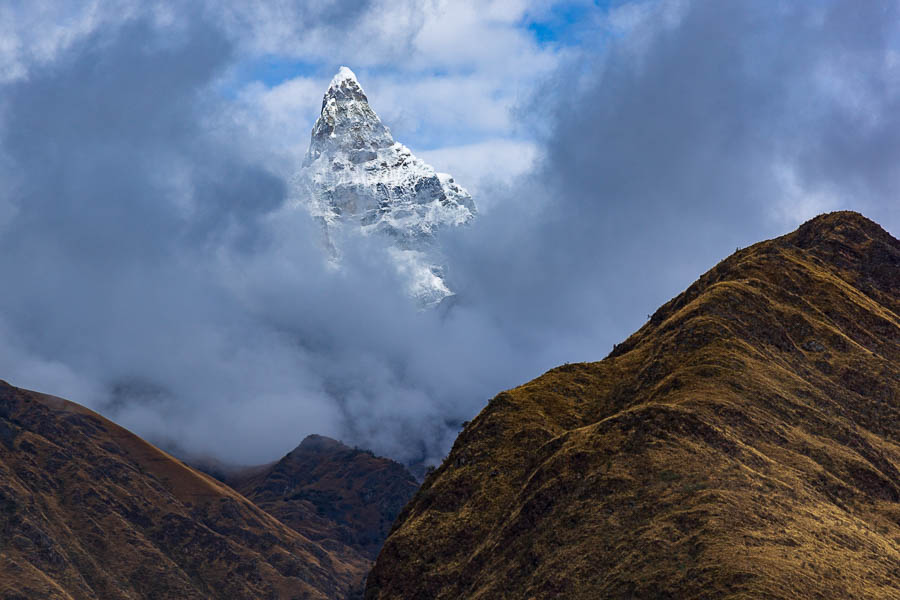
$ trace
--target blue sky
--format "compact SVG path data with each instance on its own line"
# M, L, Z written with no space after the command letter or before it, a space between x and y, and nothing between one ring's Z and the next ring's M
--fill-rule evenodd
M257 81L270 88L297 77L305 77L322 76L323 66L294 59L281 57L277 55L267 55L252 60L236 69L234 87L239 87L251 82Z
M320 104L314 97L321 94L337 67L343 64L355 70L375 109L400 140L415 151L439 153L444 148L465 146L472 153L476 144L504 151L493 164L485 161L485 152L469 161L461 177L476 188L481 179L501 171L498 164L507 162L522 170L533 153L531 129L516 122L515 111L533 101L536 87L563 62L592 45L597 47L611 3L591 1L581 2L502 2L417 5L418 18L413 20L416 33L389 31L386 39L377 37L371 45L339 47L332 53L316 47L312 55L290 44L267 47L265 52L249 53L231 68L222 88L228 97L251 97L254 104L267 97L274 112L276 97L288 105L296 119L289 135L300 137L311 125ZM272 115L285 137L286 114ZM430 39L436 29L438 39ZM396 39L405 41L396 47Z
M597 20L596 11L607 11L611 3L596 1L590 4L566 2L554 4L546 13L537 18L526 18L523 24L540 44L558 44L568 46L576 46L584 43L583 28L583 23Z
M575 47L585 44L585 35L591 32L596 33L597 29L590 26L597 22L602 14L608 11L613 2L596 0L592 2L554 2L539 12L524 14L519 22L512 25L528 32L539 45ZM235 76L238 85L257 80L270 88L293 78L319 76L327 75L333 65L325 63L316 63L277 54L271 54L255 58L240 66ZM378 68L383 72L398 71L389 65L383 65ZM448 73L433 70L425 75L439 77Z

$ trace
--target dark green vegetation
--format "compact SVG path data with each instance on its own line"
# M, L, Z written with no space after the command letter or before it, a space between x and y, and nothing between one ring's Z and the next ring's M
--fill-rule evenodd
M368 599L490 598L855 599L900 597L900 242L859 214L843 212L817 217L792 234L735 252L664 307L602 362L562 366L521 387L499 394L461 433L449 455L402 512L367 581Z

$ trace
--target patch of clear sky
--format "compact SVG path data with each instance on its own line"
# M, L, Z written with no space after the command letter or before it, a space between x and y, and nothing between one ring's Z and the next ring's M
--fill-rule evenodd
M557 2L538 18L527 16L517 25L529 33L537 43L543 46L576 47L582 45L584 35L589 32L598 12L605 12L625 0L581 0ZM269 54L244 61L235 67L220 87L220 93L227 98L234 98L245 85L258 81L269 89L298 77L316 77L327 79L336 71L339 65L305 61L279 55ZM406 138L403 142L421 148L426 148L478 141L478 136L471 138L465 131L443 132L416 131L412 139ZM373 67L358 73L365 88L365 76L380 75L391 75L391 67ZM422 74L428 77L441 77L450 73L433 70Z
M604 11L622 2L618 0L601 0L583 1L577 2L560 2L555 4L538 20L527 16L519 25L528 31L539 44L554 44L562 46L577 46L582 43L581 36L585 22L590 21L593 13L599 10ZM276 55L264 55L240 65L235 71L233 84L236 88L252 81L258 81L268 87L273 87L296 77L329 76L336 70L339 65L323 65ZM439 72L431 72L430 76L441 76Z

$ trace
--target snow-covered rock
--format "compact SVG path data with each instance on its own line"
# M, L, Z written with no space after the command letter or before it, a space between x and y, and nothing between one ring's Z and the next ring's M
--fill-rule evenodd
M335 260L340 256L340 249L333 246L331 233L334 228L352 225L360 227L365 234L380 233L392 238L392 256L399 274L407 283L408 291L423 306L433 306L452 293L445 283L434 235L441 228L466 224L476 215L476 207L471 195L447 174L439 173L423 161L415 157L407 147L397 142L370 106L366 96L352 71L342 66L325 92L320 115L314 126L308 151L296 181L297 200L324 224L326 242Z

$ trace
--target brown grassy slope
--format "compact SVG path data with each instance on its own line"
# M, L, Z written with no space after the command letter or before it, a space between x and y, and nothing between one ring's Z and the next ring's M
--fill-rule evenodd
M360 580L369 562L349 547L336 544L326 549L296 533L228 487L196 471L88 409L62 399L21 390L0 382L0 599L19 599L257 598L341 598Z
M351 448L336 440L322 436L310 435L299 446L276 463L264 469L255 468L226 478L226 482L262 508L311 540L327 545L334 543L350 546L373 561L389 532L391 525L419 486L413 476L400 464L387 458L377 457L367 451Z
M650 321L602 362L562 366L523 386L498 395L460 435L444 464L429 478L399 518L368 579L367 598L630 598L831 599L900 598L900 265L900 242L855 212L819 216L791 234L736 252L659 310Z

